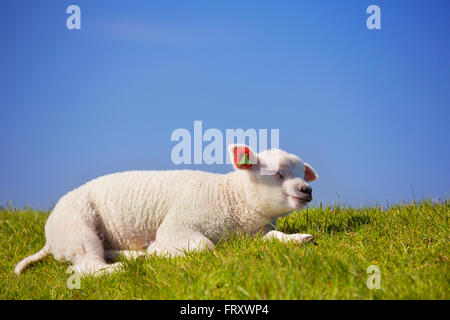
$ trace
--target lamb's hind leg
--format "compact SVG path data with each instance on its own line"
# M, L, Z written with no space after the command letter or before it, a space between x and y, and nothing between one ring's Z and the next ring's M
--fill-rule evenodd
M121 271L123 266L121 263L108 264L105 259L105 253L102 242L98 236L95 228L89 228L83 232L83 236L79 238L81 250L77 252L73 259L75 270L81 274L96 276L116 272Z
M113 261L120 257L122 257L128 260L133 260L138 259L138 258L147 256L147 253L142 251L126 250L108 250L105 252L105 256L106 260Z
M97 276L110 273L121 271L123 267L121 263L108 264L105 260L105 253L103 248L103 244L94 230L89 230L84 232L84 236L79 239L81 250L77 251L72 260L73 261L75 270L82 275L90 275Z
M80 258L74 266L75 271L83 275L88 275L97 276L123 271L123 264L119 262L111 264L106 263L106 261L101 261L95 257L83 256L85 257Z
M73 263L75 271L83 275L91 275L95 276L118 271L122 268L121 263L109 264L105 261L103 244L98 235L95 226L95 212L88 205L80 206L82 205L75 206L70 203L62 203L55 208L47 223L46 228L47 243L56 259L68 261ZM76 219L72 217L81 217Z

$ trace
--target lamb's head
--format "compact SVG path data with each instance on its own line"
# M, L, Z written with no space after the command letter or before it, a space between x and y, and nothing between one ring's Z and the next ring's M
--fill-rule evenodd
M273 218L284 215L295 210L303 209L312 199L312 190L308 183L317 179L318 175L310 165L304 162L297 156L278 149L274 149L263 151L258 154L254 153L248 146L242 145L229 145L230 158L233 159L233 166L241 172L243 176L248 178L252 186L252 191L256 193L254 201L265 213L269 218Z

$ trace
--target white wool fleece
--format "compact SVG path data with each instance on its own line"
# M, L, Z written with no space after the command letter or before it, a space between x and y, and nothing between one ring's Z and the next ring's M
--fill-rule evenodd
M257 161L245 168L235 162L235 171L225 174L217 174L199 171L184 170L162 171L133 171L111 174L93 180L68 193L58 201L45 226L47 243L40 252L21 261L16 268L17 275L30 263L38 260L50 252L58 259L73 262L80 273L97 274L119 270L120 264L107 264L105 258L112 257L117 253L132 257L148 254L161 254L178 255L187 250L201 250L205 248L213 248L216 243L234 233L254 235L259 232L266 234L267 238L288 239L302 242L313 239L311 235L281 235L273 230L277 218L304 207L311 199L311 192L307 182L317 179L317 175L312 168L297 157L280 150L272 150L255 154L245 146L231 145L230 152L246 148ZM263 170L274 172L270 175L260 174ZM148 246L147 253L141 251Z

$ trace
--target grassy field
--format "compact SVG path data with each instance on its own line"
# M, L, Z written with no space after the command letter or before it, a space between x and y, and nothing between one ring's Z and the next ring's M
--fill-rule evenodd
M49 213L26 210L0 209L0 298L5 299L449 299L449 286L449 201L438 203L425 202L393 206L388 209L382 207L357 209L333 207L319 207L292 214L279 222L278 229L287 233L307 233L315 235L318 246L311 244L301 245L264 242L260 239L237 238L220 244L211 252L191 253L185 258L161 258L155 257L127 263L125 273L93 278L82 278L79 289L68 289L67 285L69 264L56 261L51 255L31 267L18 278L13 274L14 266L19 260L41 249L45 242L44 226ZM367 269L371 264L380 267L381 289L368 289L366 282L369 276Z

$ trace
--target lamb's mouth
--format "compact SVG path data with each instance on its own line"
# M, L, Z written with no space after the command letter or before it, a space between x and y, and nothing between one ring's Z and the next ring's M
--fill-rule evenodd
M312 198L311 196L305 197L298 197L290 195L288 197L292 198L297 201L299 201L304 204L306 204L310 202L311 202Z

